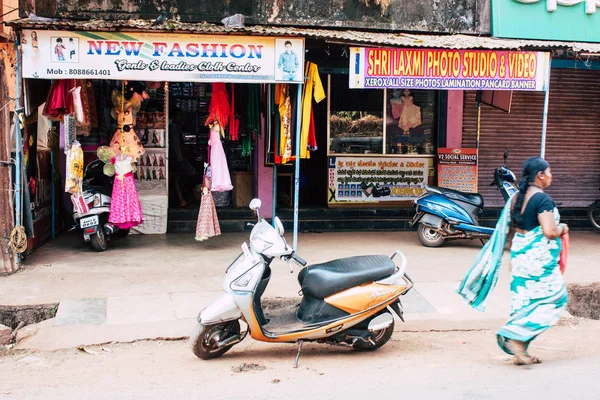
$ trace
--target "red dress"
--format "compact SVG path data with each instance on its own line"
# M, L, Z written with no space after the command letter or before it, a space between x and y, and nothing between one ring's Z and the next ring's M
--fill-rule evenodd
M226 128L229 121L230 113L230 108L227 91L224 83L212 83L212 95L209 107L209 115L206 120L205 125L215 121L215 120L219 122L220 126L224 129Z
M70 114L74 112L74 109L72 95L68 92L72 89L76 87L76 80L66 79L61 79L53 81L46 100L46 104L43 111L43 115L47 116L50 119L56 121L62 121L64 115Z

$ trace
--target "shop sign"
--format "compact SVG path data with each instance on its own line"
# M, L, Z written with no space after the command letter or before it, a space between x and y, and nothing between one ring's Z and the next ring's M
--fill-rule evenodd
M426 158L382 157L347 157L329 157L329 186L328 203L354 203L400 201L412 200L424 193L424 184L427 180L432 159Z
M477 149L467 148L458 149L444 148L438 148L438 186L455 190L466 192L477 193L478 161Z
M600 42L600 0L492 0L492 34L497 37L588 42Z
M544 91L548 89L550 61L549 53L537 52L522 52L479 50L457 50L394 48L364 48L352 47L351 51L349 81L350 88L393 88L447 90L509 90Z
M303 76L304 54L304 39L244 36L113 32L85 32L25 30L22 37L23 61L23 78L61 79L102 79L189 82L232 82L265 83L282 82L301 83Z

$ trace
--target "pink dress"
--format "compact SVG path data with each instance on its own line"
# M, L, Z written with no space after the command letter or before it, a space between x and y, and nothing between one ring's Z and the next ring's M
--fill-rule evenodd
M220 192L229 191L233 189L227 164L225 153L220 139L220 135L218 126L216 126L211 129L209 138L210 154L210 163L212 174L212 183L211 190Z
M133 158L128 156L124 158L118 156L114 158L115 176L112 194L109 221L122 229L128 229L143 223L143 214L136 187L131 165Z

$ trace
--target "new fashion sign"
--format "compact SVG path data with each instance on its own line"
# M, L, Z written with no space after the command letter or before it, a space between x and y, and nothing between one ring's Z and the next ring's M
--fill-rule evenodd
M498 37L590 42L600 42L600 0L492 0L492 35Z
M211 82L247 82L258 83L281 82L302 83L304 44L303 39L241 36L218 36L147 33L41 31L25 30L22 37L23 59L23 77L28 78L65 79L74 78L119 79L158 81Z
M351 48L350 69L350 80L349 84L351 88L398 88L421 89L456 90L472 89L544 91L548 88L550 59L549 53L472 50L406 49L396 48Z

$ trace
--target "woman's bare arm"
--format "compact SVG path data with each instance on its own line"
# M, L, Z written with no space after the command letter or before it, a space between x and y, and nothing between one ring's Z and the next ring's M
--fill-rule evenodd
M568 232L568 226L565 224L556 224L553 212L549 211L547 212L543 212L538 215L538 220L540 223L543 232L545 236L549 239L555 239Z

